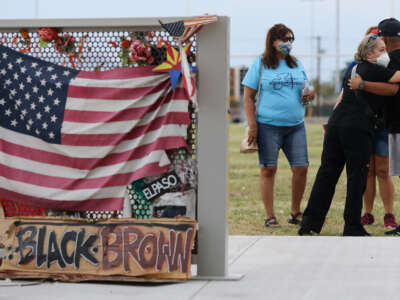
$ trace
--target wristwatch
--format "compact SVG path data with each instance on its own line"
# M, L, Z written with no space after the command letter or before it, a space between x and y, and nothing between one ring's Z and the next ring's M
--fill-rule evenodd
M359 85L358 88L359 90L363 90L365 88L365 84L364 80L362 80Z

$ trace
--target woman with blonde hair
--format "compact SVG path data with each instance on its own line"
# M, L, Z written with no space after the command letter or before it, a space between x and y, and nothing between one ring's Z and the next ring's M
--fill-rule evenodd
M384 101L383 97L363 91L353 91L345 84L339 98L339 103L329 119L324 140L321 164L316 177L307 206L304 213L299 235L308 235L314 233L320 233L333 198L336 185L344 167L346 165L347 179L347 192L344 213L344 236L365 236L369 235L363 227L361 222L362 198L365 190L369 166L369 162L372 150L372 136L378 113ZM384 42L375 34L369 34L359 44L355 59L358 63L355 70L366 80L380 82L400 82L400 73L386 68L389 62ZM398 90L398 85L390 85L387 96L396 94ZM345 82L350 78L352 72L347 72Z

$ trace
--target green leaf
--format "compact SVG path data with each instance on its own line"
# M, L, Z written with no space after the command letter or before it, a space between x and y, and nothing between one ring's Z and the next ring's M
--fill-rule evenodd
M41 39L40 40L40 46L41 48L45 48L48 47L49 43L44 41Z

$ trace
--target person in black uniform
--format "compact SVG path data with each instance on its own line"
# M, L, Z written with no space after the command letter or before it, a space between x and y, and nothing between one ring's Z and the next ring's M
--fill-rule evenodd
M362 197L365 189L368 171L368 165L372 149L372 130L374 126L374 117L381 108L383 102L382 97L363 91L354 91L345 85L340 96L341 100L328 121L323 147L321 162L303 218L298 234L307 235L320 232L331 204L337 182L345 165L347 173L347 192L344 213L344 224L343 236L363 236L368 235L361 223ZM357 73L367 80L381 82L400 82L400 73L382 66L388 63L387 55L384 42L376 35L372 34L365 37L359 45L355 58L359 62L356 67ZM389 94L394 95L399 89L395 85ZM346 75L345 82L350 78L352 71Z
M384 116L386 128L388 129L389 135L389 167L391 176L400 176L400 92L394 96L387 99L384 104ZM388 66L389 69L400 70L400 21L393 18L389 18L380 22L378 26L378 33L383 39L389 52L390 62ZM366 81L363 80L364 76L358 76L350 81L350 87L355 90L361 88L365 91L384 96L388 89L388 83L372 82L365 78ZM395 229L387 232L384 234L393 235L400 235L400 225Z

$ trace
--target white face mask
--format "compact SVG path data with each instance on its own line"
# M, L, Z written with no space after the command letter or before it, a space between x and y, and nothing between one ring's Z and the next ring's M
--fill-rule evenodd
M380 65L384 67L387 67L390 61L390 58L387 52L386 52L382 54L378 57L377 56L376 64Z

